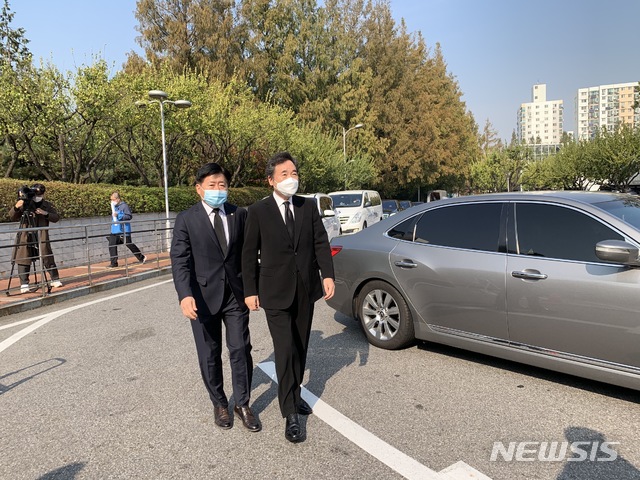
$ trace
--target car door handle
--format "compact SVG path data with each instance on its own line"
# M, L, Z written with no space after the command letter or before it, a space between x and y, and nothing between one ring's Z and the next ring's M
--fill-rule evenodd
M536 270L525 270L523 271L512 271L512 276L516 278L526 279L531 280L545 280L548 276Z
M411 260L409 259L405 259L401 261L396 261L394 262L395 266L397 266L403 268L416 268L418 265Z

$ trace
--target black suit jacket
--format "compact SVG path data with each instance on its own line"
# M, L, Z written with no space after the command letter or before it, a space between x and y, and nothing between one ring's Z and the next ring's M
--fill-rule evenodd
M229 235L227 255L224 256L207 212L201 202L199 202L187 210L179 213L175 222L171 250L172 271L174 283L180 302L184 298L190 296L194 297L199 315L212 315L218 313L222 306L225 289L225 278L228 283L236 299L243 310L247 309L245 304L241 273L241 256L244 239L244 229L248 210L228 203L223 204L228 224Z
M242 267L245 296L259 295L260 306L269 309L286 309L292 304L296 290L297 274L299 271L312 303L324 296L320 275L325 278L334 278L333 264L327 235L315 203L298 196L291 197L295 221L295 240L291 241L284 221L273 195L271 195L249 207L247 221L245 228L245 241L242 256Z

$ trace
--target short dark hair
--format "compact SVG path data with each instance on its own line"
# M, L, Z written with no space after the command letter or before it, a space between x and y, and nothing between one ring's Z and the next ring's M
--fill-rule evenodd
M230 185L232 176L230 172L222 166L217 163L211 162L206 164L199 168L197 172L195 181L197 184L201 184L205 178L211 175L223 174L226 180L228 185Z
M32 188L38 196L44 194L45 190L46 190L44 185L40 183L37 183L33 185Z
M268 178L272 178L275 170L276 166L287 161L292 161L297 170L298 166L297 161L293 158L289 152L284 151L277 153L268 160L266 167L266 174Z

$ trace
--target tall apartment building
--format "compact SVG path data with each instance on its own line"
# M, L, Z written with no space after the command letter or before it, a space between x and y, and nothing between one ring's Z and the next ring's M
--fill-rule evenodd
M563 100L557 100L547 101L546 96L546 84L535 84L532 89L532 101L528 103L522 103L518 112L517 125L517 138L521 143L525 143L531 145L550 146L555 147L560 145L563 131Z
M640 125L640 115L636 113L633 107L635 96L634 88L638 85L638 82L623 83L582 88L578 90L575 102L576 131L578 140L592 140L603 127L611 131L621 124L628 124L634 126Z

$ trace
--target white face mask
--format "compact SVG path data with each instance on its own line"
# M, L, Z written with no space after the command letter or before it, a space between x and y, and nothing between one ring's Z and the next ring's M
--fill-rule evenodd
M299 183L298 180L292 177L290 177L281 182L275 184L275 188L283 195L288 197L292 196L297 192Z
M35 196L34 199L35 202L38 203L42 201L43 199L43 197L41 196Z

